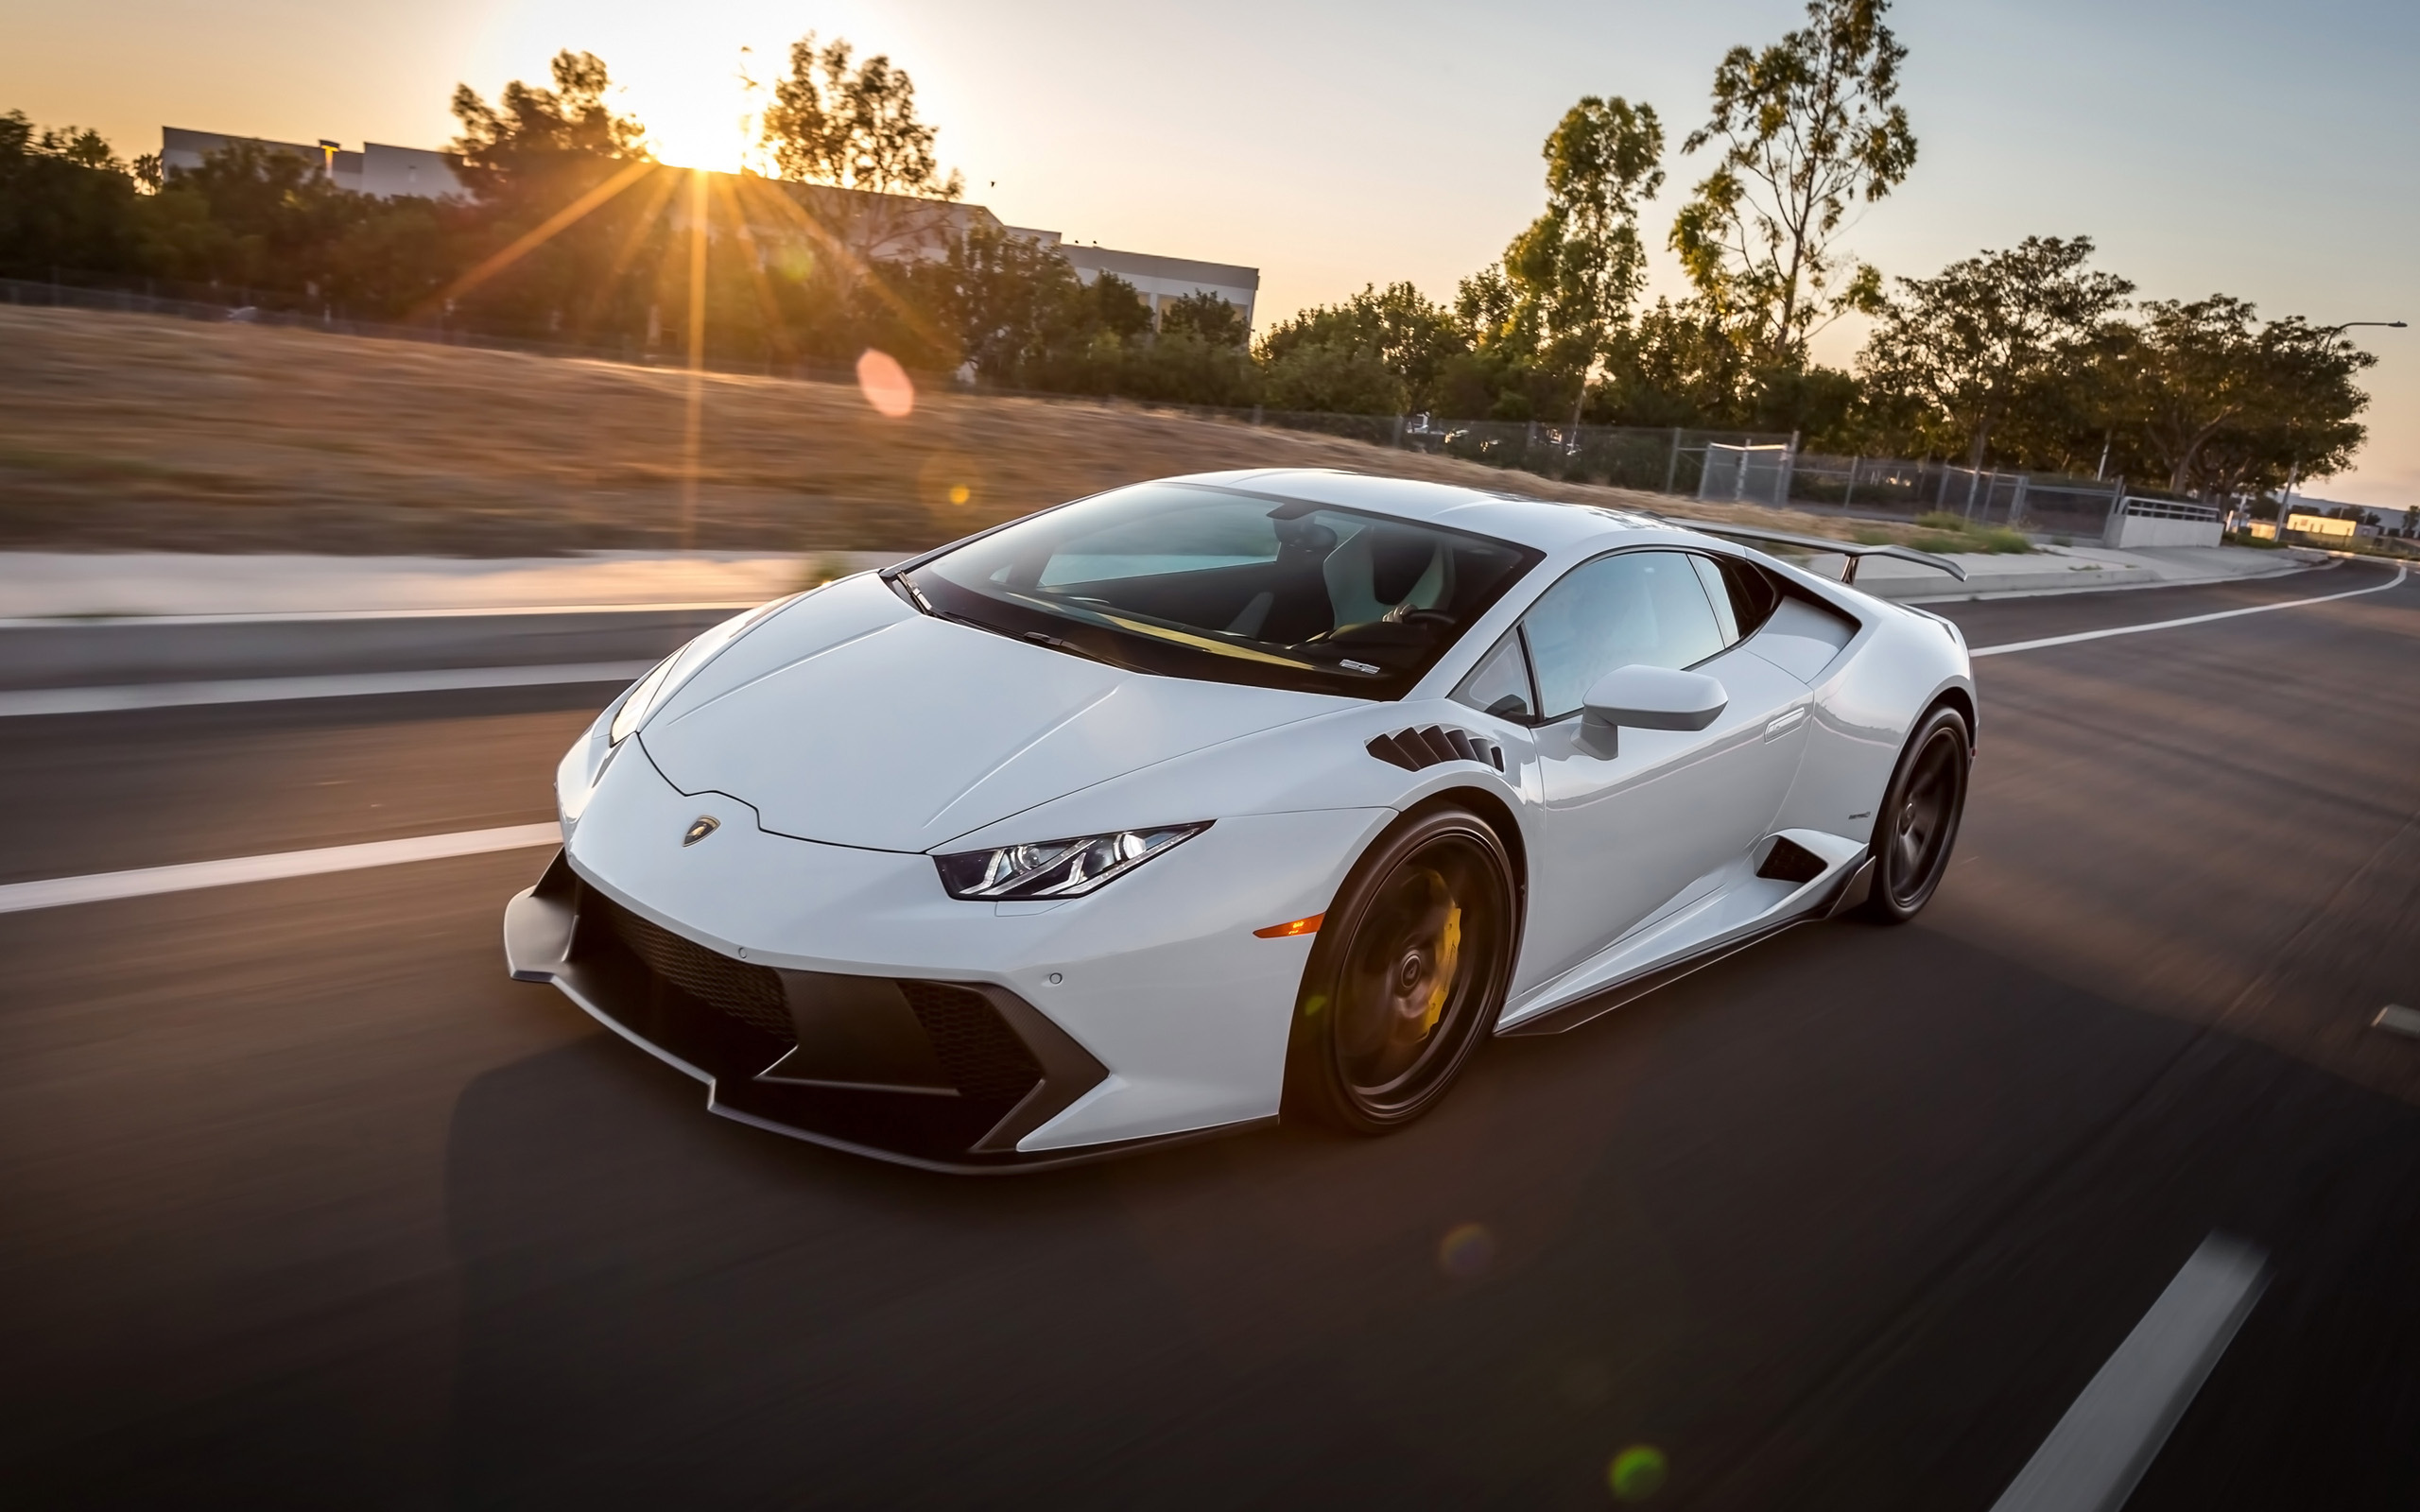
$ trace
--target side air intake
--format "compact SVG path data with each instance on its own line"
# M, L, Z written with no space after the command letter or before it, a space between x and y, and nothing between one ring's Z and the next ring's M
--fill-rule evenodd
M1819 857L1787 838L1776 836L1770 852L1754 873L1760 878L1802 885L1818 877L1826 869L1825 863Z
M1432 726L1378 735L1368 742L1367 750L1379 759L1411 771L1452 761L1468 761L1504 770L1504 761L1500 747L1494 742L1456 728Z

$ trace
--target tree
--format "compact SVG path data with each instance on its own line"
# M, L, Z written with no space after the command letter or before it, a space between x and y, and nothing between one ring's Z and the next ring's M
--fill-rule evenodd
M462 156L464 178L482 195L493 194L510 176L545 168L561 158L637 159L649 157L644 126L636 118L615 113L605 100L611 84L606 63L591 53L562 50L550 62L553 90L511 80L501 93L498 107L492 107L466 84L458 84L450 108L463 129L452 147Z
M1715 316L1699 301L1660 299L1613 341L1604 379L1595 391L1593 410L1600 420L1616 424L1697 427L1714 423L1737 423L1736 408L1747 376L1744 354Z
M1271 328L1262 338L1259 351L1264 364L1285 362L1312 348L1359 353L1393 376L1395 403L1420 409L1435 404L1437 386L1448 361L1471 348L1470 329L1451 311L1428 300L1410 283L1394 283L1382 290L1372 284L1337 305L1312 307ZM1350 366L1340 359L1322 359L1302 369L1325 374L1319 382L1333 386ZM1356 404L1367 404L1385 386L1357 378L1338 390L1354 393Z
M789 75L773 85L774 101L763 114L761 135L780 178L881 194L956 201L962 194L962 178L956 170L942 176L933 149L936 129L917 120L912 79L880 54L852 68L853 46L839 38L819 49L813 32L791 44Z
M1877 396L1906 396L1926 438L1963 450L1972 469L1984 465L1996 425L2030 395L2048 388L2135 290L2130 281L2087 267L2094 247L2089 237L2030 237L2014 249L1985 252L1952 264L1931 279L1900 278L1901 297L1890 301L1858 361L1859 370Z
M791 182L824 186L792 197L858 265L919 254L958 233L946 206L963 194L959 173L941 174L933 149L937 130L917 118L912 79L882 54L853 66L854 48L842 38L819 48L812 32L790 48L790 73L773 85L773 99L761 117L760 140L776 176Z
M1162 304L1158 327L1163 337L1188 333L1212 345L1243 349L1248 345L1249 335L1241 310L1215 292L1201 290Z
M977 225L937 264L889 266L907 290L951 321L963 357L987 384L1218 404L1250 404L1257 378L1244 346L1241 315L1214 294L1200 293L1168 303L1155 331L1151 309L1131 283L1108 272L1083 284L1060 249L1004 229Z
M1685 140L1685 153L1720 144L1721 156L1676 218L1669 238L1700 297L1762 368L1803 362L1806 340L1848 310L1872 310L1881 300L1880 275L1867 264L1843 265L1835 246L1848 206L1880 200L1905 180L1918 148L1904 109L1893 102L1906 52L1881 20L1889 0L1808 0L1809 25L1760 52L1734 47L1716 69L1710 121Z
M1458 282L1453 309L1455 318L1478 344L1490 344L1504 339L1512 328L1518 295L1499 264L1493 264Z
M2252 376L2238 412L2204 440L2182 472L2183 485L2210 499L2273 490L2294 477L2328 476L2349 466L2368 432L2355 418L2369 403L2353 376L2377 359L2344 340L2337 329L2315 327L2298 317L2268 322L2256 336L2251 361Z
M2188 490L2197 455L2220 431L2247 409L2257 382L2256 311L2251 302L2221 295L2196 301L2157 301L2147 303L2141 335L2129 364L2128 408L2148 451L2165 472L2170 491Z
M642 121L615 112L608 102L613 86L606 63L591 53L563 50L550 60L551 89L512 80L493 108L467 85L457 85L451 107L463 130L454 143L479 213L464 222L458 248L463 283L447 286L445 318L526 335L558 338L609 324L627 334L652 329L648 318L671 295L685 301L685 279L659 287L668 227L663 212L679 179L674 170L656 167Z
M323 246L340 232L350 210L317 161L248 140L208 152L199 166L171 173L162 193L146 202L147 219L164 233L149 238L157 270L182 279L245 285L299 294L319 279Z
M131 262L136 243L134 182L98 134L74 128L38 131L20 111L0 114L0 272L45 279L60 268L110 272Z
M1407 396L1402 380L1371 346L1310 342L1271 356L1264 352L1262 367L1264 403L1280 410L1354 414L1387 415L1404 413Z
M1586 374L1637 296L1645 276L1645 253L1636 229L1640 202L1662 186L1663 130L1652 107L1586 95L1566 112L1541 149L1547 163L1547 209L1508 246L1500 266L1514 300L1498 330L1521 333L1534 344L1553 349L1559 365Z
M1059 249L994 228L977 225L952 247L946 263L956 322L964 357L988 383L1023 387L1046 354L1061 309L1078 298L1079 284L1072 267Z
M1214 293L1201 291L1163 304L1157 335L1127 344L1122 390L1137 398L1237 407L1254 403L1260 395L1260 374L1249 352L1241 312Z
M2304 476L2324 476L2346 467L2367 434L2355 418L2369 402L2353 378L2377 360L2343 338L2341 331L2290 318L2259 325L2252 303L2221 294L2188 303L2164 300L2146 303L2140 337L2127 362L2122 404L2147 455L2165 473L2169 490L2213 498L2277 486L2296 468Z

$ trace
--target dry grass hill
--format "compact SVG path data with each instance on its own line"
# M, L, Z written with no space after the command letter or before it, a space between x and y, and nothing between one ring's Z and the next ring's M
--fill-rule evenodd
M0 307L0 548L510 555L681 545L688 378L683 371L265 328L72 310ZM942 394L924 396L907 420L886 420L851 386L714 375L702 378L692 543L701 548L910 549L1122 482L1180 472L1260 465L1322 466L1396 473L1581 503L1688 508L1664 496L1578 485L1349 441L1119 404ZM1806 516L1726 510L1829 535L1837 527Z

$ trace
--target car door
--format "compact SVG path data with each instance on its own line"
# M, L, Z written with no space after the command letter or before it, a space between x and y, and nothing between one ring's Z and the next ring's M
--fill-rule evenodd
M1542 595L1520 625L1535 684L1542 806L1535 871L1516 992L1560 974L1599 953L1761 839L1789 789L1804 741L1808 694L1805 683L1742 648L1737 612L1712 562L1693 553L1651 548L1612 554L1579 566ZM1700 671L1720 679L1729 697L1721 715L1702 731L1622 729L1612 755L1582 734L1581 703L1587 689L1607 672L1633 663Z

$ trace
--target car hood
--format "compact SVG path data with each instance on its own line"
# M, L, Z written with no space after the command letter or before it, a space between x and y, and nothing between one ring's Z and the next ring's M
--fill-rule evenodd
M915 612L872 576L837 584L776 613L714 660L648 721L639 739L663 774L685 793L720 792L753 806L764 830L803 839L886 850L924 851L1041 803L1172 757L1350 705L1351 699L1142 675ZM1218 816L1154 811L1121 821L1138 825L1181 822Z

